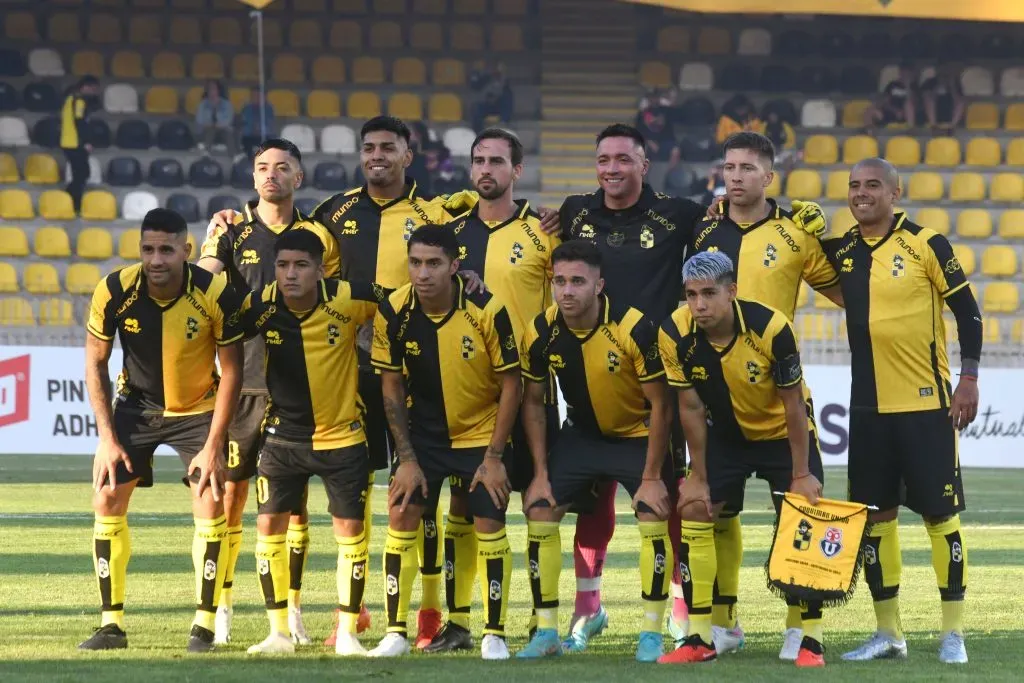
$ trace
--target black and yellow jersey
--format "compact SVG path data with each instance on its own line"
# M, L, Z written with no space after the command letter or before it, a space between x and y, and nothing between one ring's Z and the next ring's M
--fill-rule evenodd
M86 120L89 110L89 105L87 99L79 93L71 93L66 97L62 106L60 122L61 126L60 135L60 148L65 149L77 149L83 147L86 142L85 130Z
M358 367L355 338L359 326L372 318L377 309L378 298L387 292L378 286L328 279L319 282L317 304L309 311L296 312L289 309L275 282L247 297L243 305L243 324L246 335L257 335L266 341L266 381L270 397L264 428L265 438L289 445L311 446L313 450L331 450L364 442L363 407L358 395Z
M219 231L206 239L201 249L201 258L213 258L224 264L228 281L242 296L251 291L260 291L275 280L274 247L277 237L288 230L303 229L318 235L324 245L323 265L326 277L336 277L339 270L338 244L325 227L303 215L298 209L294 209L290 223L282 225L268 225L259 216L256 210L258 199L246 203L242 211L236 214L232 225L225 231ZM243 376L242 393L263 395L267 391L264 376L264 342L259 336L246 340L244 347L245 370Z
M736 337L724 349L712 344L694 321L688 306L681 307L664 321L659 332L659 345L669 384L679 388L694 388L706 406L708 424L715 437L732 442L762 441L784 439L788 435L784 405L776 389L799 386L803 379L796 340L791 323L781 311L751 300L736 299L733 304ZM806 386L804 392L810 426L814 426Z
M87 327L88 331L99 339L110 341L118 336L123 352L123 367L118 379L115 406L147 413L161 413L167 417L197 414L213 410L218 379L215 363L216 346L234 343L242 338L240 322L240 300L223 275L214 275L193 264L185 264L184 286L178 297L168 302L157 302L148 293L141 262L115 271L100 281L93 295Z
M873 408L883 413L929 410L949 407L951 394L949 368L942 311L944 300L952 305L952 296L965 290L962 295L972 308L978 329L977 351L965 352L964 357L980 358L980 319L963 270L946 238L934 231L914 224L901 212L895 214L891 229L884 237L870 240L861 236L857 226L841 237L825 240L822 247L838 273L846 309L846 321L851 352L852 385L851 408Z
M783 210L770 198L770 212L763 220L742 226L728 218L728 202L724 203L725 218L719 220L703 219L693 242L693 252L720 251L730 257L736 270L739 297L758 301L781 311L793 321L802 278L815 289L822 290L838 284L838 276L826 257L819 241L795 225L791 219L791 213Z
M494 224L480 220L477 207L449 223L458 238L460 269L476 272L488 287L506 306L511 316L517 339L521 339L526 325L550 303L551 253L560 242L558 236L545 234L541 228L539 215L532 211L526 200L518 200L516 214L508 220Z
M340 278L355 282L376 282L389 289L396 289L409 282L406 243L414 230L425 224L445 224L453 218L444 207L445 198L440 197L433 199L420 196L415 182L409 178L402 197L380 204L370 196L365 185L330 197L318 205L311 213L312 218L328 228L338 241L340 252Z
M706 209L695 202L658 193L645 183L638 203L621 211L606 208L602 189L588 195L575 195L567 198L560 209L560 222L563 240L589 239L597 245L603 256L602 274L607 292L616 302L639 309L653 320L661 321L677 308L682 294L681 270L684 258Z
M469 448L489 445L495 425L502 384L499 374L519 367L518 347L509 313L496 297L486 292L466 293L464 280L457 274L454 281L453 307L445 316L430 316L423 311L411 284L399 288L381 304L374 321L372 364L380 370L398 372L406 370L410 407L410 431L414 445L418 442L450 448Z
M522 365L524 378L537 382L546 382L550 371L554 373L567 405L567 420L575 427L592 435L611 438L648 436L650 421L650 407L643 392L641 383L665 379L657 342L657 329L651 320L637 309L611 303L608 296L601 295L598 322L592 330L571 330L555 304L535 318L527 328L523 341Z

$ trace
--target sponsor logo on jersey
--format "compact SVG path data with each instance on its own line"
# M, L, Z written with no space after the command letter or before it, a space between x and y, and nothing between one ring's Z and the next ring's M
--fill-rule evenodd
M839 270L844 273L849 273L853 271L853 259L849 257L842 259L841 269Z
M557 354L551 354L549 357L549 363L552 368L557 369L563 369L565 366L565 362L561 355Z
M141 332L142 328L137 319L133 318L126 318L123 323L123 327L125 331L131 333L136 334Z
M405 341L405 350L407 354L414 356L420 355L421 351L418 342L414 341Z
M260 259L256 250L252 249L246 249L242 251L239 263L242 265L254 265L260 263Z
M708 379L708 375L705 367L701 366L694 366L690 371L689 375L692 380L706 381Z
M267 330L265 337L267 344L276 345L282 344L282 339L279 332L275 330Z
M341 231L341 235L356 235L358 232L358 226L357 221L351 219L344 221L342 230Z

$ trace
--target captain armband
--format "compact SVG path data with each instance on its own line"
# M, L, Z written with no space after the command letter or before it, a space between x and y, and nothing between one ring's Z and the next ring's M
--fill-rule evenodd
M773 365L772 374L776 386L784 388L797 384L802 378L802 370L799 353L794 353L779 360Z

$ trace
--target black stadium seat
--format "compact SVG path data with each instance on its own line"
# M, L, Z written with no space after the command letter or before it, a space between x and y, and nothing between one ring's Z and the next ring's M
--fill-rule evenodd
M717 116L715 108L711 101L703 97L692 97L681 103L678 108L678 123L685 126L708 126L712 125L716 122Z
M795 82L793 71L789 67L781 65L768 65L763 68L760 79L760 89L764 91L774 93L795 91L799 88L799 84Z
M242 203L236 195L216 195L211 197L207 205L206 215L210 216L224 209L230 209L238 212L242 212Z
M855 58L855 42L853 38L849 33L843 32L830 32L821 37L819 48L821 55L828 58L834 58L838 59L847 58Z
M97 149L105 149L111 147L111 131L109 125L101 118L93 117L87 120L87 137L91 145Z
M870 55L872 59L890 59L895 57L896 53L895 47L891 36L887 33L878 32L880 33L866 33L861 39L859 47L859 52L865 56Z
M801 69L796 80L796 86L802 92L808 94L823 94L838 89L838 83L831 72L828 68L820 65L811 65Z
M121 149L142 150L149 149L153 143L151 130L149 124L144 121L136 119L132 119L123 122L118 126L115 137L115 145Z
M783 32L776 40L773 40L773 51L777 56L784 57L806 57L817 53L817 41L814 35L807 32L799 30L791 30Z
M0 51L0 76L19 78L25 76L27 72L25 61L20 51L15 49L3 48Z
M682 159L689 162L706 163L720 157L720 148L716 141L713 132L695 132L685 135L680 144L680 148Z
M51 84L44 82L33 82L25 86L22 95L22 99L24 108L31 112L38 113L49 113L58 111L62 104L56 90Z
M715 79L716 87L722 90L743 92L756 89L757 83L757 78L751 66L743 63L734 63L728 65L722 69Z
M231 186L236 189L247 190L252 190L254 186L253 173L253 160L246 158L242 158L235 162L232 167L231 174Z
M214 189L222 187L224 183L223 172L219 163L209 157L202 157L191 164L189 171L189 184L197 188L210 189Z
M178 193L169 195L167 199L166 208L170 209L182 215L187 222L198 222L200 219L200 209L198 201L194 196L187 194Z
M18 109L20 105L20 98L17 89L8 83L4 82L0 82L0 111L13 111Z
M309 215L316 207L319 203L318 199L306 197L308 198L295 199L295 206L303 215Z
M142 171L138 160L132 157L117 157L109 161L105 177L107 184L117 187L135 187L142 183Z
M54 148L59 147L60 139L60 122L58 118L51 116L38 120L33 127L31 137L33 144L49 148Z
M933 60L936 56L936 46L931 33L923 31L916 31L903 36L899 43L899 57L903 60Z
M152 161L149 166L148 177L149 184L156 187L169 188L173 188L182 187L185 183L184 171L181 165L176 159L168 158L160 158Z
M190 128L184 122L176 120L163 121L158 128L156 137L157 147L162 150L169 151L186 151L194 148L194 140Z
M761 116L762 120L766 120L771 112L777 113L780 119L795 126L799 124L799 115L795 106L791 101L784 99L774 99L766 102L761 111Z
M954 61L969 60L978 57L978 47L972 36L962 33L951 33L943 36L940 40L941 58L945 61Z
M844 94L859 95L867 95L875 92L877 87L877 77L870 69L862 65L848 65L843 68L840 78L840 89Z
M315 188L322 190L334 192L346 190L347 186L347 174L344 167L341 163L329 161L318 163L314 171L313 184Z
M979 52L981 57L985 59L1008 59L1020 56L1015 53L1017 48L1012 37L1002 33L994 33L986 36L982 42Z

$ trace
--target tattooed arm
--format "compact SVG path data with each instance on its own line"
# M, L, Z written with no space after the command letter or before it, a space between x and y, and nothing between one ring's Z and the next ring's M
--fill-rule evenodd
M418 489L425 498L428 492L425 478L417 460L411 441L404 379L401 372L382 371L382 385L383 403L385 414L395 440L395 449L399 464L389 486L389 506L400 505L400 512L404 512Z

